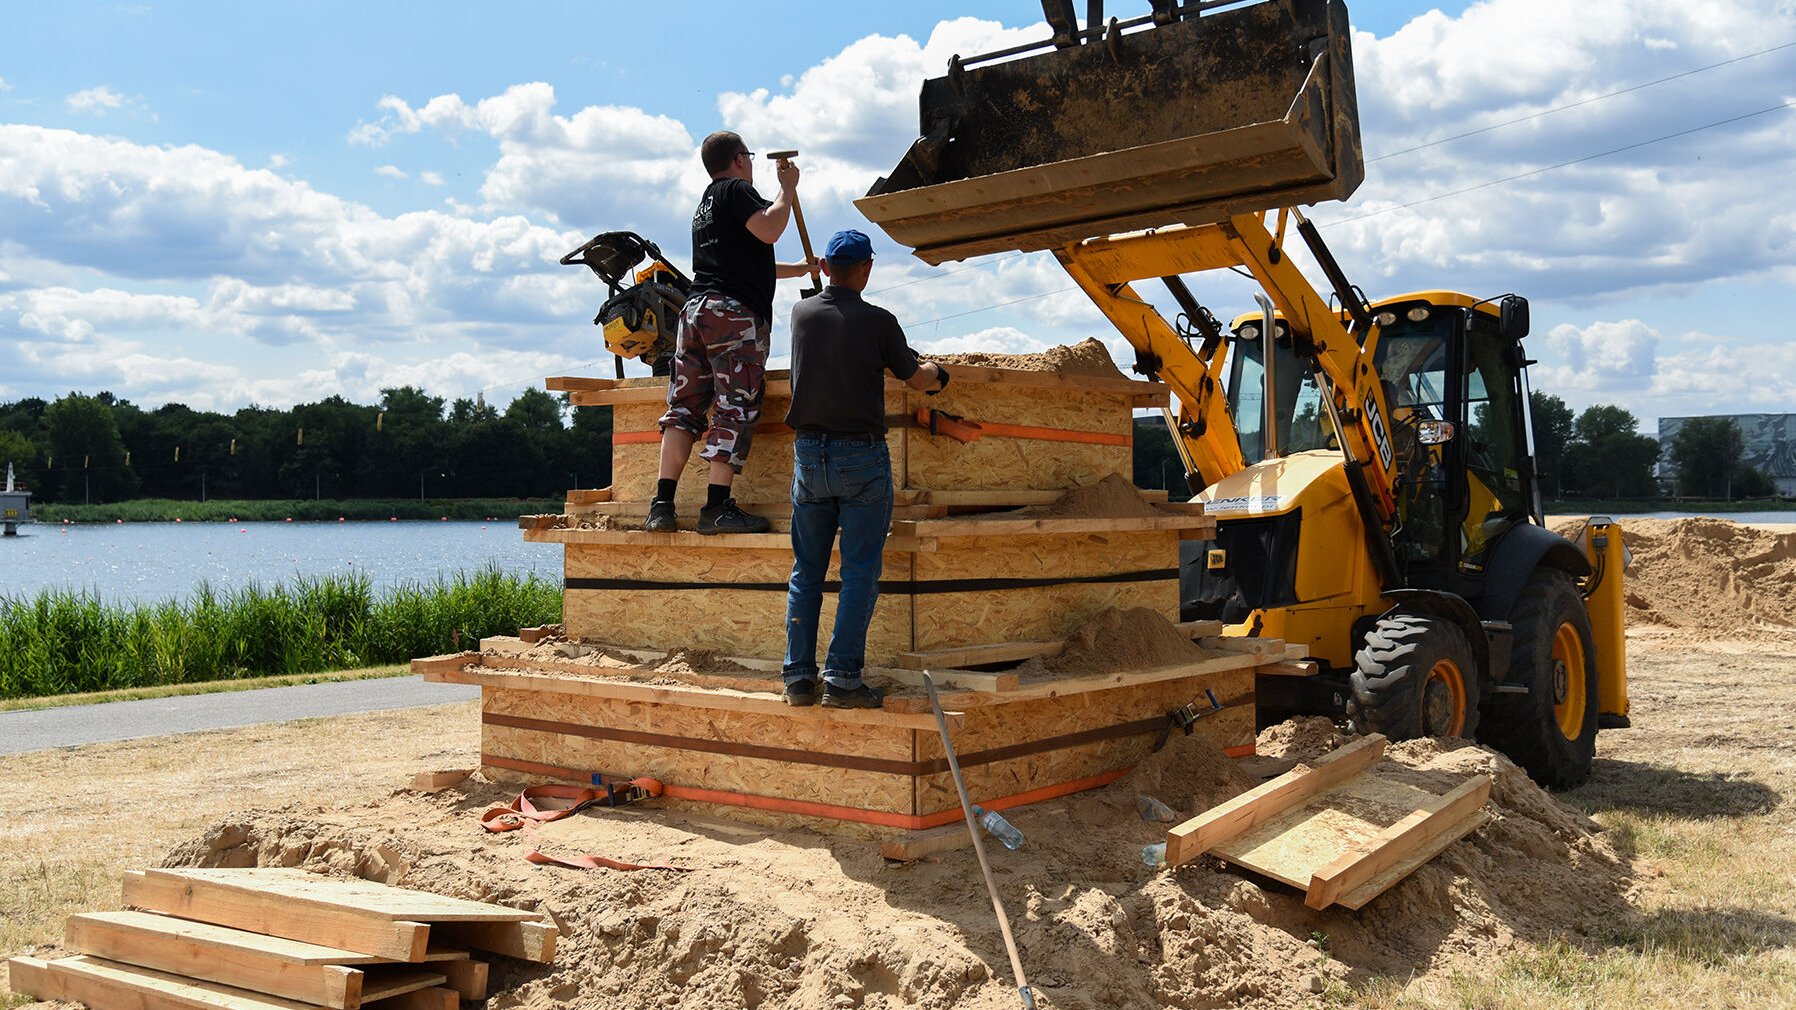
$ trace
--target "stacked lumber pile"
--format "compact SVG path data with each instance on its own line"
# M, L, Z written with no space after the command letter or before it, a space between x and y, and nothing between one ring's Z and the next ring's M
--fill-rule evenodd
M490 965L470 954L474 949L543 963L552 960L557 930L536 913L356 880L327 878L292 869L155 869L125 873L124 903L141 910L78 914L67 919L64 945L80 954L53 961L20 956L9 961L11 989L40 999L78 1001L100 1010L198 1010L308 1010L317 1006L340 1010L456 1010L461 1000L485 1000Z

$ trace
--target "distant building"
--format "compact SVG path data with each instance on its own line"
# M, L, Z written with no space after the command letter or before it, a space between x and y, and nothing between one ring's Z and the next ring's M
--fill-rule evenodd
M1779 495L1796 495L1796 414L1739 414L1735 415L1707 415L1733 421L1741 433L1744 447L1743 463L1771 477ZM1658 437L1662 450L1654 475L1668 488L1676 481L1676 466L1671 456L1678 428L1692 417L1662 417L1658 423Z

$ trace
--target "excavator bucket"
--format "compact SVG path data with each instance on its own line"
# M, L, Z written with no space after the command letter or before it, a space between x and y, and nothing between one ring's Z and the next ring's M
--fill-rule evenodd
M1204 223L1237 214L1348 197L1364 177L1346 8L1340 0L1154 0L1155 14L1081 33L1070 22L1070 0L1043 0L1057 40L965 61L951 60L948 75L926 81L921 92L921 133L898 166L855 205L871 220L930 264L1002 251L1050 249L1093 236L1180 223ZM1049 46L1054 47L1003 62L990 61Z

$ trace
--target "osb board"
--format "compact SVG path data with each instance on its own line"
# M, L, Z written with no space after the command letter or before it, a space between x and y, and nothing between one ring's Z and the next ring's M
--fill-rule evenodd
M483 690L483 714L512 716L584 726L605 727L694 739L749 744L810 752L911 761L910 730L897 727L850 725L809 718L794 718L724 709L701 709L600 697L553 694L544 692L490 688ZM626 771L630 769L594 768L605 771Z
M1154 531L1133 533L1060 534L1001 537L943 537L936 551L914 555L918 581L991 578L1076 578L1129 572L1167 570L1167 578L1146 582L1087 583L918 595L915 599L915 649L920 650L954 648L972 645L1063 638L1106 608L1147 607L1176 622L1179 614L1178 540L1176 532Z
M951 733L957 755L962 757L1019 743L1048 739L1162 716L1187 703L1203 704L1206 687L1227 707L1197 721L1193 731L1220 746L1240 745L1254 739L1254 711L1251 701L1252 671L1237 670L1145 685L967 709L962 726ZM963 774L973 799L997 797L1133 766L1150 754L1155 737L1152 733L1079 744L1073 747L984 764L963 765ZM926 815L958 805L957 791L949 773L938 773L917 779L917 814ZM944 757L939 735L917 732L917 760L931 760Z
M655 591L651 594L640 590L569 590L564 593L563 620L571 636L601 640L628 648L665 649L678 646L762 659L781 659L786 645L785 616L786 598L783 592L710 588ZM895 666L898 654L912 650L910 607L906 598L883 594L878 600L867 634L866 663L877 666ZM836 594L824 593L820 610L818 659L821 664L836 611Z
M1368 841L1415 810L1439 799L1437 793L1365 772L1234 839L1211 849L1213 854L1301 889L1308 889L1313 873L1333 862L1355 844Z
M915 428L905 429L904 486L932 490L987 489L1062 489L1096 482L1112 473L1131 474L1133 461L1131 446L986 436L967 444ZM991 384L952 384L934 398L914 393L907 395L909 412L925 406L979 421L1121 435L1132 434L1131 396L1074 389L1047 390Z
M912 814L908 775L719 754L652 745L590 738L514 727L483 725L483 749L485 754L575 769L589 769L628 776L649 776L673 785L794 799L907 815ZM886 730L908 739L912 731Z
M732 536L700 539L700 546L569 544L565 547L564 573L566 578L624 579L681 582L786 584L792 572L793 557L789 544L776 548L744 548L733 543ZM884 579L909 578L911 554L887 549L882 558ZM826 575L830 580L839 577L839 560L833 556ZM631 590L652 600L665 590ZM773 592L783 609L784 594L782 590Z

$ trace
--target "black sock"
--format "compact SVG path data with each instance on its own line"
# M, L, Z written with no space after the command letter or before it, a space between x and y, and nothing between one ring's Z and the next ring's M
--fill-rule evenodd
M657 489L653 500L665 502L674 502L678 480L679 479L658 479Z
M730 496L732 485L711 483L707 485L707 502L705 508L714 509L722 505Z

